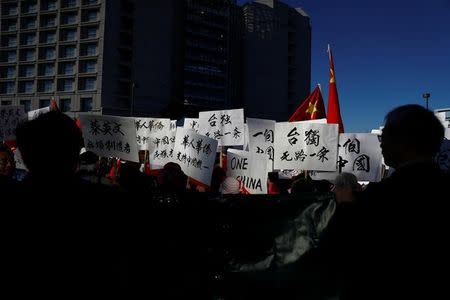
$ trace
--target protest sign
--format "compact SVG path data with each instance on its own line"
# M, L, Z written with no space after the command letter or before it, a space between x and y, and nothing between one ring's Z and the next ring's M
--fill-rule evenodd
M199 112L199 133L217 140L219 146L238 146L244 144L244 113L243 109L236 109L232 110Z
M191 129L198 133L199 127L199 119L197 118L185 118L183 128L186 129Z
M241 186L245 188L250 194L267 194L267 176L268 178L267 163L268 157L259 155L246 151L232 149L228 149L227 154L227 175L236 179L240 182Z
M37 118L40 115L50 112L50 107L44 107L39 109L30 111L27 113L28 117L28 120L32 120Z
M269 173L273 170L274 154L274 134L276 121L272 120L249 118L247 118L248 131L249 137L249 151L258 155L263 155L268 157L268 162L267 169Z

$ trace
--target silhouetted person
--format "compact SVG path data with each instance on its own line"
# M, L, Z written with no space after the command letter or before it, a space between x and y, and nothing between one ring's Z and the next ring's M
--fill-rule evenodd
M12 193L14 192L16 187L16 183L13 178L15 167L14 155L10 148L6 145L0 142L0 188L3 194Z
M17 144L22 156L22 158L29 171L26 181L27 188L38 189L45 185L52 184L54 188L62 189L78 183L76 173L79 161L79 155L82 144L82 138L81 133L73 120L66 115L59 112L50 112L40 116L32 121L26 122L16 129Z
M335 221L338 229L335 238L341 250L339 259L344 262L342 267L348 271L347 284L344 289L343 299L409 299L413 298L428 299L437 299L447 294L445 281L440 270L448 270L448 248L446 238L448 231L447 203L450 179L431 161L439 148L444 136L444 129L432 112L418 105L405 105L395 109L386 116L381 143L382 151L386 164L395 169L394 173L389 177L376 184L371 184L362 193L355 193L352 204L345 203L338 206Z
M21 193L14 202L9 201L7 209L1 210L8 213L7 217L13 226L9 227L4 239L5 246L2 250L6 252L7 261L3 264L2 271L6 272L8 280L5 286L18 287L26 286L30 290L40 289L50 292L62 288L70 293L82 291L89 288L106 290L120 288L120 244L121 231L125 227L119 225L120 219L117 215L116 203L109 190L97 190L95 185L82 181L77 172L82 136L74 121L69 117L59 112L50 112L19 126L16 131L17 143L29 173L20 188Z

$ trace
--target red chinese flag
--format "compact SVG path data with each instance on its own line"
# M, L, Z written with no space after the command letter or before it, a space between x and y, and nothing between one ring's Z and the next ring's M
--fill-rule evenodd
M54 97L52 97L50 105L50 110L53 111L57 111L59 110L56 100L55 101Z
M339 133L344 133L344 128L343 123L340 111L339 101L336 83L334 67L332 52L330 46L328 46L329 57L330 63L330 80L329 85L328 104L327 123L332 124L339 124Z
M289 119L289 122L301 121L319 119L326 117L323 99L319 86L317 86L313 91L301 104L294 113Z

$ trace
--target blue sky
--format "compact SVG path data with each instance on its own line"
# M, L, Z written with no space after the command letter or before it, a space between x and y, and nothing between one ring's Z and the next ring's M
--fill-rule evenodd
M397 106L410 103L425 105L422 93L431 92L430 109L450 107L450 0L379 0L375 1L353 0L282 0L287 4L304 9L310 17L312 28L312 89L316 84L321 83L325 104L327 106L329 70L328 56L326 51L328 42L332 46L340 105L346 132L367 132L382 125L385 114ZM239 0L241 4L249 1Z

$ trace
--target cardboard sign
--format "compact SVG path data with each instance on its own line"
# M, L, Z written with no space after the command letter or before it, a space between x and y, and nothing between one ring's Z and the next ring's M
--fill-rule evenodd
M274 139L275 125L277 123L273 120L247 118L247 122L249 130L249 151L256 154L260 156L267 156L268 160L267 168L269 173L273 170L274 154Z
M136 126L134 118L129 118L110 116L104 116L88 114L80 114L79 117L85 143L85 149L94 152L98 155L106 157L117 157L127 161L139 162L138 155L138 150L136 140Z
M220 146L239 146L244 144L244 113L243 109L237 109L233 110L199 112L199 133L217 140Z
M244 188L251 194L267 194L267 176L268 178L267 163L268 157L255 154L250 152L232 149L227 150L227 176L237 179Z
M327 171L335 171L336 167L338 136L338 124L326 124L306 122L284 122L275 124L274 169L314 170Z
M199 119L197 118L185 118L183 128L186 129L191 129L198 133L199 129Z
M362 181L377 182L381 180L382 174L382 155L380 146L380 142L377 135L373 134L359 133L345 133L339 135L338 158L336 163L338 171L327 174L323 172L318 172L311 175L312 178L317 180L324 179L333 181L339 173L345 172L348 173L352 173L357 177L358 181Z
M184 173L196 180L209 186L211 181L212 172L214 167L218 142L211 138L197 134L190 129L178 128L176 133L175 144L172 161L180 165Z

